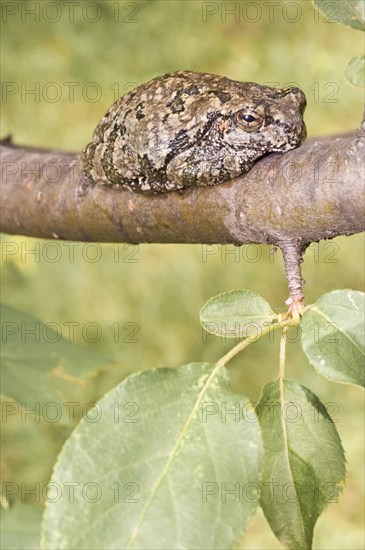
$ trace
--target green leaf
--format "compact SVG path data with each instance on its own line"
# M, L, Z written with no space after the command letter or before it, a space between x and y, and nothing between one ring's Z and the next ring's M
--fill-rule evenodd
M312 305L305 310L301 322L302 333L301 338L303 349L310 362L321 375L337 382L350 383L365 387L364 340L364 294L358 291L346 290L336 290L322 296Z
M340 438L332 421L325 408L310 390L293 382L278 380L265 386L260 401L257 406L257 413L259 417L264 445L264 461L262 479L262 495L261 504L266 517L273 531L285 548L293 549L308 549L312 547L313 530L318 517L329 502L336 502L344 481L345 471L345 460Z
M1 370L2 392L8 397L30 409L39 410L40 416L49 405L53 409L49 414L67 413L63 409L63 402L70 398L80 399L80 392L85 392L87 384L96 373L98 369L105 368L111 365L111 361L83 347L68 342L61 336L62 330L58 330L54 323L48 325L43 323L37 318L8 306L1 305L2 331L1 362Z
M203 328L208 332L215 335L232 338L243 338L254 335L259 334L263 327L269 325L277 316L272 310L270 306L261 296L250 290L232 290L218 295L210 299L202 308L200 312L200 321Z
M351 59L348 63L345 70L345 76L348 81L354 86L359 87L365 87L365 56L356 56Z
M40 547L40 528L42 513L42 507L33 506L17 503L8 510L1 509L1 526L0 547L4 550L38 550Z
M65 491L54 503L48 503L44 517L42 545L46 549L104 548L173 549L177 548L212 549L230 548L238 541L257 505L258 496L254 494L258 484L261 453L261 439L257 419L247 399L231 392L226 371L203 363L194 363L175 369L161 369L146 371L131 377L111 391L98 403L99 421L95 423L82 421L65 444L55 468L52 483L63 488L68 481L76 483L72 504ZM226 494L234 488L234 494Z
M364 0L313 0L314 5L325 15L325 21L331 21L341 23L350 26L355 29L360 30L365 30L365 5Z

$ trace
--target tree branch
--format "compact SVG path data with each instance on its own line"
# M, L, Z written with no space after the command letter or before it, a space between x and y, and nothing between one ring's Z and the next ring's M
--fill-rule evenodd
M356 233L364 229L363 198L365 137L354 134L345 137L320 140L310 140L301 147L283 155L273 154L261 160L245 175L229 183L211 187L188 189L181 193L173 192L157 195L141 195L108 186L89 185L83 178L78 155L5 144L1 146L2 166L2 213L1 231L43 238L57 238L71 240L109 242L214 243L232 243L240 245L247 243L281 244L289 239L308 243L331 237Z
M1 145L2 167L1 184L2 196L1 213L2 217L1 228L3 232L38 237L85 241L143 243L232 243L238 245L249 243L272 244L281 248L283 252L291 295L296 300L302 300L300 261L303 252L309 243L342 235L349 235L365 230L365 218L363 206L365 139L363 126L358 132L347 136L308 140L304 145L283 155L272 154L261 160L246 174L228 183L210 187L189 189L182 192L171 192L159 195L141 195L125 190L99 185L91 185L82 174L78 155L16 146L6 142Z

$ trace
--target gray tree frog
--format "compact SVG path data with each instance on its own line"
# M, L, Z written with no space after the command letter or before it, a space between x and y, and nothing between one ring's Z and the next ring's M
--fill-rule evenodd
M155 194L197 186L209 186L228 181L250 170L256 161L267 153L288 151L301 145L306 138L306 128L302 117L306 104L305 94L297 87L278 89L249 82L241 82L214 75L184 71L176 71L156 78L138 87L115 102L98 124L91 141L81 153L84 173L95 183L125 187L135 192Z

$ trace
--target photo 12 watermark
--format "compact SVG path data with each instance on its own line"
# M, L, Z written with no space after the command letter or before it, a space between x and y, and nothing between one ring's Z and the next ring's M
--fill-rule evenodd
M76 401L68 401L60 402L52 401L44 403L36 402L31 407L24 402L7 401L3 400L1 403L1 419L2 423L8 423L15 415L22 425L29 422L39 423L44 422L52 424L60 423L65 424L72 424L81 420L91 424L96 424L106 417L108 421L115 423L134 424L138 424L141 420L139 414L140 408L138 403L134 402L115 402L108 406L106 410L102 408L100 404L95 402L83 403Z
M294 323L287 328L289 329L279 336L271 321L264 321L260 323L253 321L242 322L208 321L204 321L202 328L202 343L207 343L210 336L218 337L223 344L229 340L237 343L244 339L255 341L263 336L267 336L269 344L272 344L282 337L288 343L293 343L300 342L302 338L303 330L299 324ZM325 344L331 344L337 346L341 343L336 335L340 334L340 327L334 322L330 322L322 324L315 322L305 331L306 338L308 339L309 330L313 335L312 342L317 344L321 342Z
M327 482L321 483L313 479L313 483L298 483L290 482L282 484L274 481L270 482L256 482L224 481L220 483L212 481L207 481L202 483L201 492L201 497L203 504L213 500L217 500L222 503L231 502L242 503L240 502L258 503L264 498L267 503L283 502L297 503L302 496L316 503L338 503L339 499L338 496L342 486L334 482Z
M51 103L66 102L72 104L81 102L92 103L96 103L100 101L105 101L109 103L114 102L122 96L130 92L137 87L137 83L132 81L123 83L116 81L109 84L104 84L94 81L87 82L73 81L56 82L52 81L43 82L37 81L33 82L25 81L2 81L1 86L1 102L5 104L11 101L17 101L21 103Z
M259 403L251 402L243 404L239 401L235 402L217 402L211 401L201 403L201 419L202 423L207 423L211 421L225 423L237 423L246 422L251 424L255 424L259 422L259 416L265 413L266 422L270 422L274 425L280 419L289 424L293 424L305 421L307 419L315 423L337 423L340 421L335 417L339 411L339 405L335 402L327 402L325 406L328 416L321 415L317 407L310 405L304 409L303 406L293 401L287 401L283 403L267 403L263 404Z
M131 321L122 322L116 321L106 327L95 321L90 321L83 323L76 321L67 321L61 322L51 321L44 323L39 321L29 322L1 321L1 342L3 345L14 342L21 344L36 343L56 344L62 340L72 343L80 341L90 344L94 344L102 340L106 332L113 337L113 343L135 344L140 342L138 335L140 331L140 327L138 323Z
M28 262L37 264L42 262L56 264L60 262L64 262L72 264L82 261L93 264L102 262L108 259L112 259L113 263L136 264L140 261L139 255L140 251L139 245L116 243L109 245L102 245L98 243L85 243L68 241L56 242L55 241L45 242L11 241L7 240L1 242L1 260L4 265L15 260L22 264Z
M217 245L219 244L201 244L201 259L202 263L216 262L217 260L223 264L232 264L237 263L256 264L260 262L267 263L273 263L278 260L282 262L281 255L276 253L279 251L275 245L266 246L257 244L247 244L239 246L231 244ZM337 263L341 260L339 259L340 247L336 241L322 241L313 243L306 249L306 255L313 260L314 263L322 263L326 264Z
M71 504L80 501L90 504L100 503L101 501L125 504L136 504L140 501L138 495L140 488L139 484L134 481L128 481L122 482L116 481L110 484L104 484L94 481L80 482L76 481L52 482L45 484L38 482L17 482L5 481L1 483L1 490L2 498L8 500L16 500L26 504L30 501L37 503L41 503L45 502L49 505L64 500Z
M140 2L119 0L99 2L91 1L64 0L50 1L45 0L33 1L26 0L22 1L6 0L0 3L2 23L7 23L15 20L19 20L23 23L46 23L53 24L63 21L73 24L81 21L95 25L104 19L107 23L127 24L138 24L140 21Z
M201 19L203 23L216 22L234 24L276 23L283 22L290 24L295 24L301 22L308 12L312 13L312 21L318 24L321 20L326 23L333 23L338 22L336 17L340 9L339 2L334 0L326 2L330 10L326 16L321 15L315 6L308 0L298 0L294 1L288 0L243 0L239 1L205 1L201 3Z

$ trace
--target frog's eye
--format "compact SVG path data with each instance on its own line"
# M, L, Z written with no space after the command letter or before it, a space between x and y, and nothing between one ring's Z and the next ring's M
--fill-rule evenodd
M248 132L258 130L262 126L263 122L263 117L254 111L241 110L237 112L236 116L238 125Z

